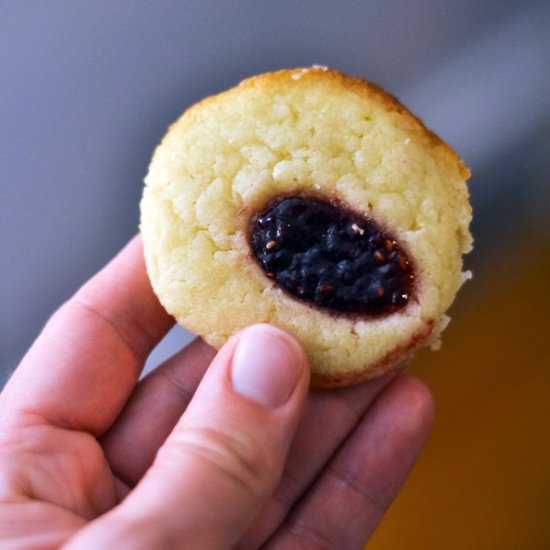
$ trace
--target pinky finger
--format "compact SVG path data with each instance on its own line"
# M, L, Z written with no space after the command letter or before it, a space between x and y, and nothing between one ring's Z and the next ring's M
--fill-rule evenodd
M326 549L332 548L361 549L370 537L399 490L422 448L431 426L433 418L433 401L428 389L418 380L408 377L400 377L387 387L369 409L361 421L321 476L266 545L269 550L311 547Z

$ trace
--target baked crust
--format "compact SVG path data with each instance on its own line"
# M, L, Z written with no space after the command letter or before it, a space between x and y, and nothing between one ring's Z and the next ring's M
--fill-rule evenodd
M256 322L273 323L297 336L310 357L313 383L320 386L344 386L384 374L412 356L417 348L437 340L444 315L463 281L462 255L472 247L468 229L471 213L465 181L470 174L455 152L390 95L374 84L320 67L269 72L246 80L231 90L205 99L188 110L170 129L153 156L141 205L141 227L149 276L162 304L181 324L218 348L236 331ZM415 296L403 310L377 319L344 316L320 310L293 298L268 279L252 256L247 236L251 217L277 196L304 193L320 195L347 205L378 222L404 245L415 266Z

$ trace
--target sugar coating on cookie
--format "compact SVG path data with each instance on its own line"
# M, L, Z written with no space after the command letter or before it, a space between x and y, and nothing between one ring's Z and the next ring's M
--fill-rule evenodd
M273 323L290 332L302 343L310 359L313 382L321 387L353 384L389 372L428 342L435 346L448 320L445 314L466 276L462 271L462 255L471 249L471 237L468 228L471 216L466 183L470 173L456 154L393 98L376 85L320 67L266 73L249 79L231 90L206 99L187 110L171 128L155 152L146 181L141 207L141 226L148 272L154 289L163 305L182 325L218 348L235 332L254 323ZM271 256L255 249L253 227L259 215L289 196L317 200L350 212L350 239L364 240L362 224L372 223L384 237L376 246L364 242L365 266L394 261L396 275L406 256L414 280L404 303L371 314L368 308L349 313L343 305L333 310L320 301L335 290L327 277L337 268L323 267L312 280L302 266L282 272L280 282L258 258ZM392 288L376 275L364 282L365 299L376 306ZM299 296L304 284L292 286L299 275L314 283L307 297ZM260 245L277 253L278 240L272 238ZM346 270L345 258L337 257L341 270Z

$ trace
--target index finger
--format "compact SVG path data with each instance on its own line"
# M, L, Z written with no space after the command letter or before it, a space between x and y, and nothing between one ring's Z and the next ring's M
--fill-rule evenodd
M6 418L18 421L31 418L65 428L84 430L96 435L103 433L114 420L128 398L138 378L148 354L169 329L174 321L161 306L152 289L146 271L141 237L137 236L105 267L54 313L8 383L0 399L0 409Z

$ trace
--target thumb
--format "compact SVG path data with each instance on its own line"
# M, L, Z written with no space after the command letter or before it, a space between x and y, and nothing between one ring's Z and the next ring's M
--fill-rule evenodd
M237 542L273 491L279 479L307 392L309 376L305 354L295 339L278 328L268 325L255 325L232 337L215 358L186 411L158 453L154 463L136 488L121 505L91 524L72 541L79 548L94 547L139 548L229 548Z

